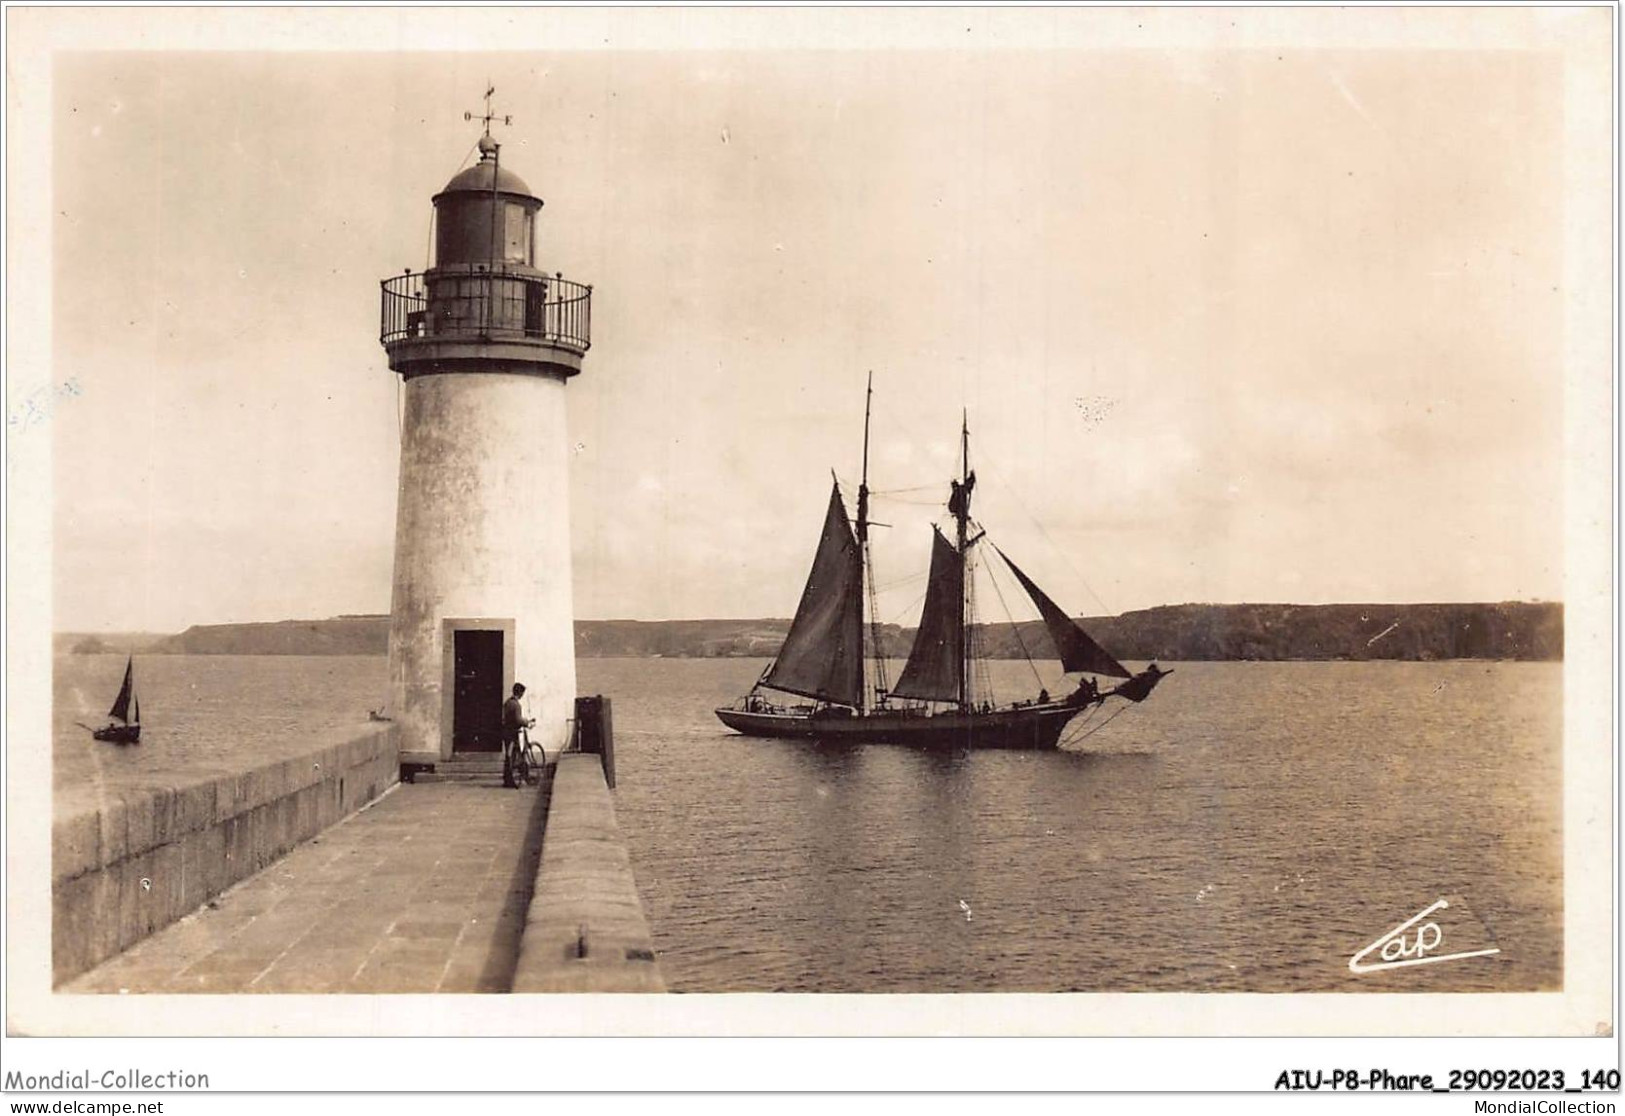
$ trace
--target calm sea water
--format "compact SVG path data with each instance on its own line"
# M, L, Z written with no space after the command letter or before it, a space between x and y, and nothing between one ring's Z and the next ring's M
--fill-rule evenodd
M77 809L107 789L242 770L273 759L349 739L368 726L367 710L382 707L386 694L387 662L382 656L136 656L136 688L142 706L143 728L141 744L127 747L95 742L81 725L101 726L121 684L126 660L123 655L64 655L55 657L53 681L53 781L58 811Z
M579 689L613 698L619 783L616 804L669 984L677 991L1408 991L1557 989L1562 983L1560 666L1554 663L1181 663L1152 699L1057 753L930 753L906 748L757 740L730 734L710 712L750 687L763 660L582 660ZM92 720L116 692L123 659L67 656L56 661L58 803L159 770L207 769L353 731L382 699L383 659L154 657L136 661L148 720L140 750L89 744L74 719ZM1447 895L1455 918L1502 950L1497 956L1357 976L1347 970L1351 954ZM1036 687L1024 663L993 663L996 687L1013 693Z

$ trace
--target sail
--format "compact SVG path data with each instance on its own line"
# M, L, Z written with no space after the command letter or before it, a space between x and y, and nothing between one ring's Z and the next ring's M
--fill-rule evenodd
M127 723L139 723L139 708L138 701L135 697L133 677L133 657L128 660L122 686L109 713L109 717ZM132 702L135 702L135 718L130 717Z
M943 536L939 530L934 529L934 540L924 608L913 648L893 693L901 697L943 701L959 701L961 687L964 609L964 566L961 555Z
M1131 673L1102 648L1058 606L1000 550L1000 555L1021 583L1039 610L1066 671L1079 671L1130 679Z
M862 634L862 562L861 555L837 485L833 489L818 549L800 604L780 652L762 682L772 688L854 707L861 702L863 681Z
M1161 679L1173 672L1162 670L1153 662L1146 670L1134 676L1128 681L1120 684L1105 696L1120 696L1135 703L1144 702Z

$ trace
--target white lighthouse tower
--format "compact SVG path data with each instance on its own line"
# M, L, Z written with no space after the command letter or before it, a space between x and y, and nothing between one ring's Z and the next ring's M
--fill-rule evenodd
M590 288L543 271L535 254L534 226L543 203L518 176L501 166L487 97L479 163L457 174L435 198L435 260L431 269L383 280L381 337L391 369L405 381L389 653L389 712L400 727L402 766L434 765L467 753L499 753L500 708L514 681L524 682L533 738L551 750L565 741L575 689L565 388L590 346Z

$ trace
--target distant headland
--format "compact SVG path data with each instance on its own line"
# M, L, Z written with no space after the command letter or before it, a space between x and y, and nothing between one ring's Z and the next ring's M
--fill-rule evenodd
M1088 630L1118 658L1129 660L1213 661L1494 659L1557 662L1563 656L1563 605L1551 601L1435 604L1179 604L1082 619ZM54 649L59 653L110 653L242 655L383 655L387 650L389 617L382 615L347 615L326 619L194 626L181 633L55 634ZM575 629L577 657L649 657L688 658L772 657L788 630L788 619L720 620L576 620ZM1023 645L1038 659L1052 654L1040 621L983 626L981 633L990 658L1021 658ZM885 624L879 633L888 655L905 658L915 630Z

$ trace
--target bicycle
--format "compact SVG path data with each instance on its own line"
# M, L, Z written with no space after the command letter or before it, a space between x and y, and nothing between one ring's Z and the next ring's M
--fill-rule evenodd
M520 784L533 786L539 783L542 769L546 766L546 754L543 746L530 740L526 726L520 726L518 740L514 746L514 753L511 763L514 778Z

